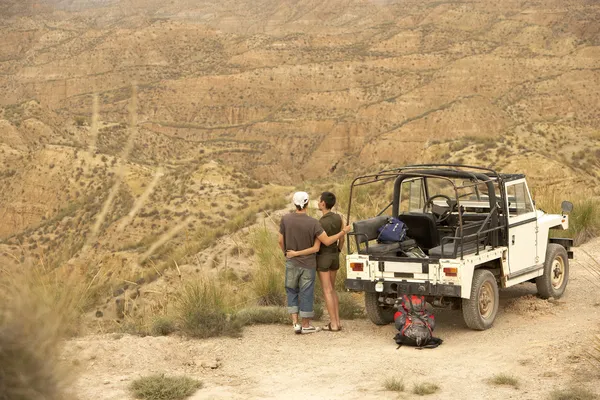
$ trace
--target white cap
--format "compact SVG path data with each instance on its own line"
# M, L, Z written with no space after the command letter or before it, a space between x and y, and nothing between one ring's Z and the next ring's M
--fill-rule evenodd
M296 192L293 197L293 203L298 206L303 208L309 201L309 197L308 193L304 192Z

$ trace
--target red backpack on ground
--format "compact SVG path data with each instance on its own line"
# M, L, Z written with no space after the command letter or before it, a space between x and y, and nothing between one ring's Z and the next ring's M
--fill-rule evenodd
M410 295L404 295L395 302L398 309L394 316L395 326L399 331L394 338L399 347L403 345L414 346L418 348L434 348L438 346L442 343L441 339L433 337L433 331L435 327L435 317L426 310L426 302L424 296Z

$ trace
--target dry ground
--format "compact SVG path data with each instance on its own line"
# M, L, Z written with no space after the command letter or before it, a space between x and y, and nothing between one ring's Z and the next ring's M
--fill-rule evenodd
M206 387L197 392L193 399L249 399L298 398L307 399L336 398L353 399L398 398L398 393L383 391L383 380L388 377L404 377L408 393L402 394L402 398L418 397L409 392L416 382L431 382L440 386L440 391L428 398L443 399L544 399L554 389L576 382L600 393L596 383L598 376L584 357L587 341L600 327L600 291L581 261L587 257L579 248L571 270L571 279L565 296L555 303L536 299L534 284L526 284L502 291L500 312L494 328L484 332L469 331L463 324L459 311L437 311L438 325L435 334L444 339L444 344L437 349L420 351L407 347L396 349L393 339L394 326L377 327L366 320L345 321L345 332L334 333L323 332L306 336L295 336L288 326L262 326L247 328L241 339L222 338L207 340L190 340L178 337L140 337L115 335L91 336L75 339L67 343L66 360L81 366L82 373L76 387L83 399L106 400L128 399L127 386L137 377L152 373L183 374L200 379ZM499 373L511 374L519 379L520 389L492 386L485 381ZM599 239L581 247L597 258Z

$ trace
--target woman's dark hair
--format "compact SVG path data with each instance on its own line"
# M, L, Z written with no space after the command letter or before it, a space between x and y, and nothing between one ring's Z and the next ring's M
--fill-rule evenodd
M336 197L333 193L329 192L323 192L320 196L321 201L324 201L327 208L327 209L331 209L335 206L336 202Z

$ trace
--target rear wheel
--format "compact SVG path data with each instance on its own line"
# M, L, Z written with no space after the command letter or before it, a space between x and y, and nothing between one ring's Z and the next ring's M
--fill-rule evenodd
M489 270L479 269L474 271L472 286L469 299L462 299L462 311L464 320L466 324L470 329L479 330L484 330L488 329L492 326L497 314L499 303L499 292L497 283L493 274Z
M365 306L367 315L372 322L377 325L386 325L391 323L394 321L394 317L395 309L391 306L385 306L379 302L380 293L376 292L365 292Z
M552 297L559 298L563 295L568 282L569 272L568 256L564 246L552 243L547 245L546 258L544 266L544 274L536 279L536 284L539 296L544 299Z

